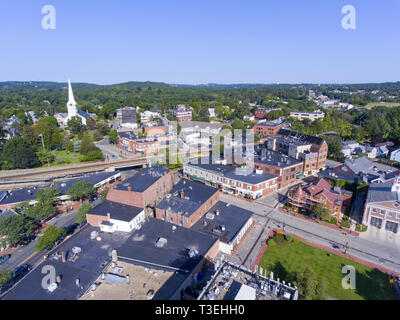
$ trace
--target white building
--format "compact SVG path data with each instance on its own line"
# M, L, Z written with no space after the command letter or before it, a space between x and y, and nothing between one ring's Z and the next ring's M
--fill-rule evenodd
M73 117L77 116L81 118L83 126L84 125L86 125L88 119L93 116L77 108L77 104L75 101L73 93L71 83L69 78L68 81L68 96L67 109L67 113L59 113L54 115L57 120L58 124L62 126L67 126L68 121Z
M300 120L309 119L310 121L314 121L318 119L321 119L325 117L325 113L322 111L318 110L314 112L301 111L291 112L289 116Z
M215 110L215 108L208 108L209 116L210 118L214 118L217 117Z
M400 149L398 149L396 150L391 153L390 160L398 162L400 162Z

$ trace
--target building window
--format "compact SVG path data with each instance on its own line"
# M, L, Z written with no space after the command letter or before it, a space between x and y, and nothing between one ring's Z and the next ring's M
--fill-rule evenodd
M397 213L397 217L396 215L397 219L400 219L400 213Z
M389 217L393 217L393 213L388 211L387 217L388 216Z
M376 208L372 208L372 212L375 213L377 212L377 209Z
M389 221L387 221L385 227L386 230L391 232L396 233L398 232L398 223L393 222Z
M383 215L385 215L386 211L384 210L380 210L380 214Z
M371 225L379 229L381 229L382 223L382 219L374 217L371 217L370 224Z

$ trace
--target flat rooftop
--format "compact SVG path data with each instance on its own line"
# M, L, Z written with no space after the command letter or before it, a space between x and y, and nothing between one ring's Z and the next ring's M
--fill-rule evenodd
M184 280L186 278L181 276L180 278L174 277L174 272L135 265L121 261L116 262L116 267L122 269L122 272L117 274L124 277L129 275L130 281L129 285L126 281L119 284L110 283L100 278L97 283L97 287L95 291L90 290L88 293L81 297L81 300L148 300L147 295L150 290L154 290L156 299L168 299ZM106 272L108 272L116 274L115 270L110 264ZM171 278L175 279L177 281L171 282ZM167 295L160 296L163 292Z
M147 189L162 177L166 174L170 172L170 170L166 168L160 167L148 167L140 170L133 175L133 176L114 186L114 190L121 190L128 191L128 187L130 187L132 192L143 192Z
M243 227L252 216L252 212L233 205L229 205L225 202L219 201L195 224L191 229L207 234L218 237L222 242L227 243L233 241ZM225 230L223 232L221 226L225 226ZM218 216L216 213L218 209Z
M92 284L99 276L102 271L111 260L111 252L125 242L130 233L123 232L105 233L101 232L95 227L87 226L76 234L69 238L50 254L49 258L41 263L35 268L4 297L5 300L74 300L79 298ZM55 267L56 275L62 275L62 280L56 290L52 292L44 289L41 284L45 274L42 273L42 268L49 265ZM78 258L74 263L68 259L73 255L71 249L75 246L81 247L81 251L78 255ZM62 251L66 252L67 263L62 263L61 259L52 255L57 252L61 253ZM102 241L91 240L90 235L92 231L98 231ZM77 286L75 280L80 278L80 287Z
M264 158L261 156L255 156L254 158L254 162L256 163L260 163L277 167L282 168L290 167L296 165L300 164L303 162L294 158L278 152L270 150L267 150Z
M201 205L216 193L219 192L219 189L208 186L201 183L185 179L181 179L175 186L171 192L170 191L171 196L166 198L160 202L157 208L164 210L171 209L175 212L180 212L185 213L189 216L195 212ZM183 198L181 197L183 192Z
M149 218L147 222L143 224L140 230L135 230L122 246L117 251L119 260L137 265L141 265L147 267L155 267L169 271L175 271L186 274L191 272L195 266L199 263L218 239L194 230L174 225L164 221L153 218ZM194 251L196 255L190 256Z
M86 174L82 176L68 180L58 182L52 186L60 191L60 195L66 195L69 188L75 183L80 181L84 181L92 184L95 185L110 178L119 174L119 171L116 171L112 172L103 172L91 174Z
M101 203L89 211L88 214L98 215L103 216L107 216L107 213L110 213L110 218L113 219L129 222L145 209L116 202L106 200Z

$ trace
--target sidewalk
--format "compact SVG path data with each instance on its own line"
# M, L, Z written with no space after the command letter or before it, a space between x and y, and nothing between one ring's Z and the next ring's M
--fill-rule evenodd
M359 232L353 231L350 229L346 229L336 225L323 221L316 221L301 214L296 213L294 212L290 212L284 209L280 206L277 208L279 212L302 219L306 221L321 225L335 230L340 232L344 235L348 235L346 234L352 235L357 237L359 236Z

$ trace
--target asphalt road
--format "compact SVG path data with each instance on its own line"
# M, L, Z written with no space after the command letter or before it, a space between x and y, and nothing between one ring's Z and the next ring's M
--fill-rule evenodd
M318 244L333 248L333 246L338 246L341 251L345 251L346 244L348 254L400 273L400 250L350 235L344 235L340 232L322 225L284 214L273 208L277 204L276 195L265 201L252 203L224 194L219 198L224 201L254 212L253 218L261 227L258 232L263 232L259 237L253 238L253 242L257 242L253 249L248 252L249 259L246 260L247 257L243 257L246 266L250 266L251 262L260 250L261 242L266 236L268 228L278 228Z

